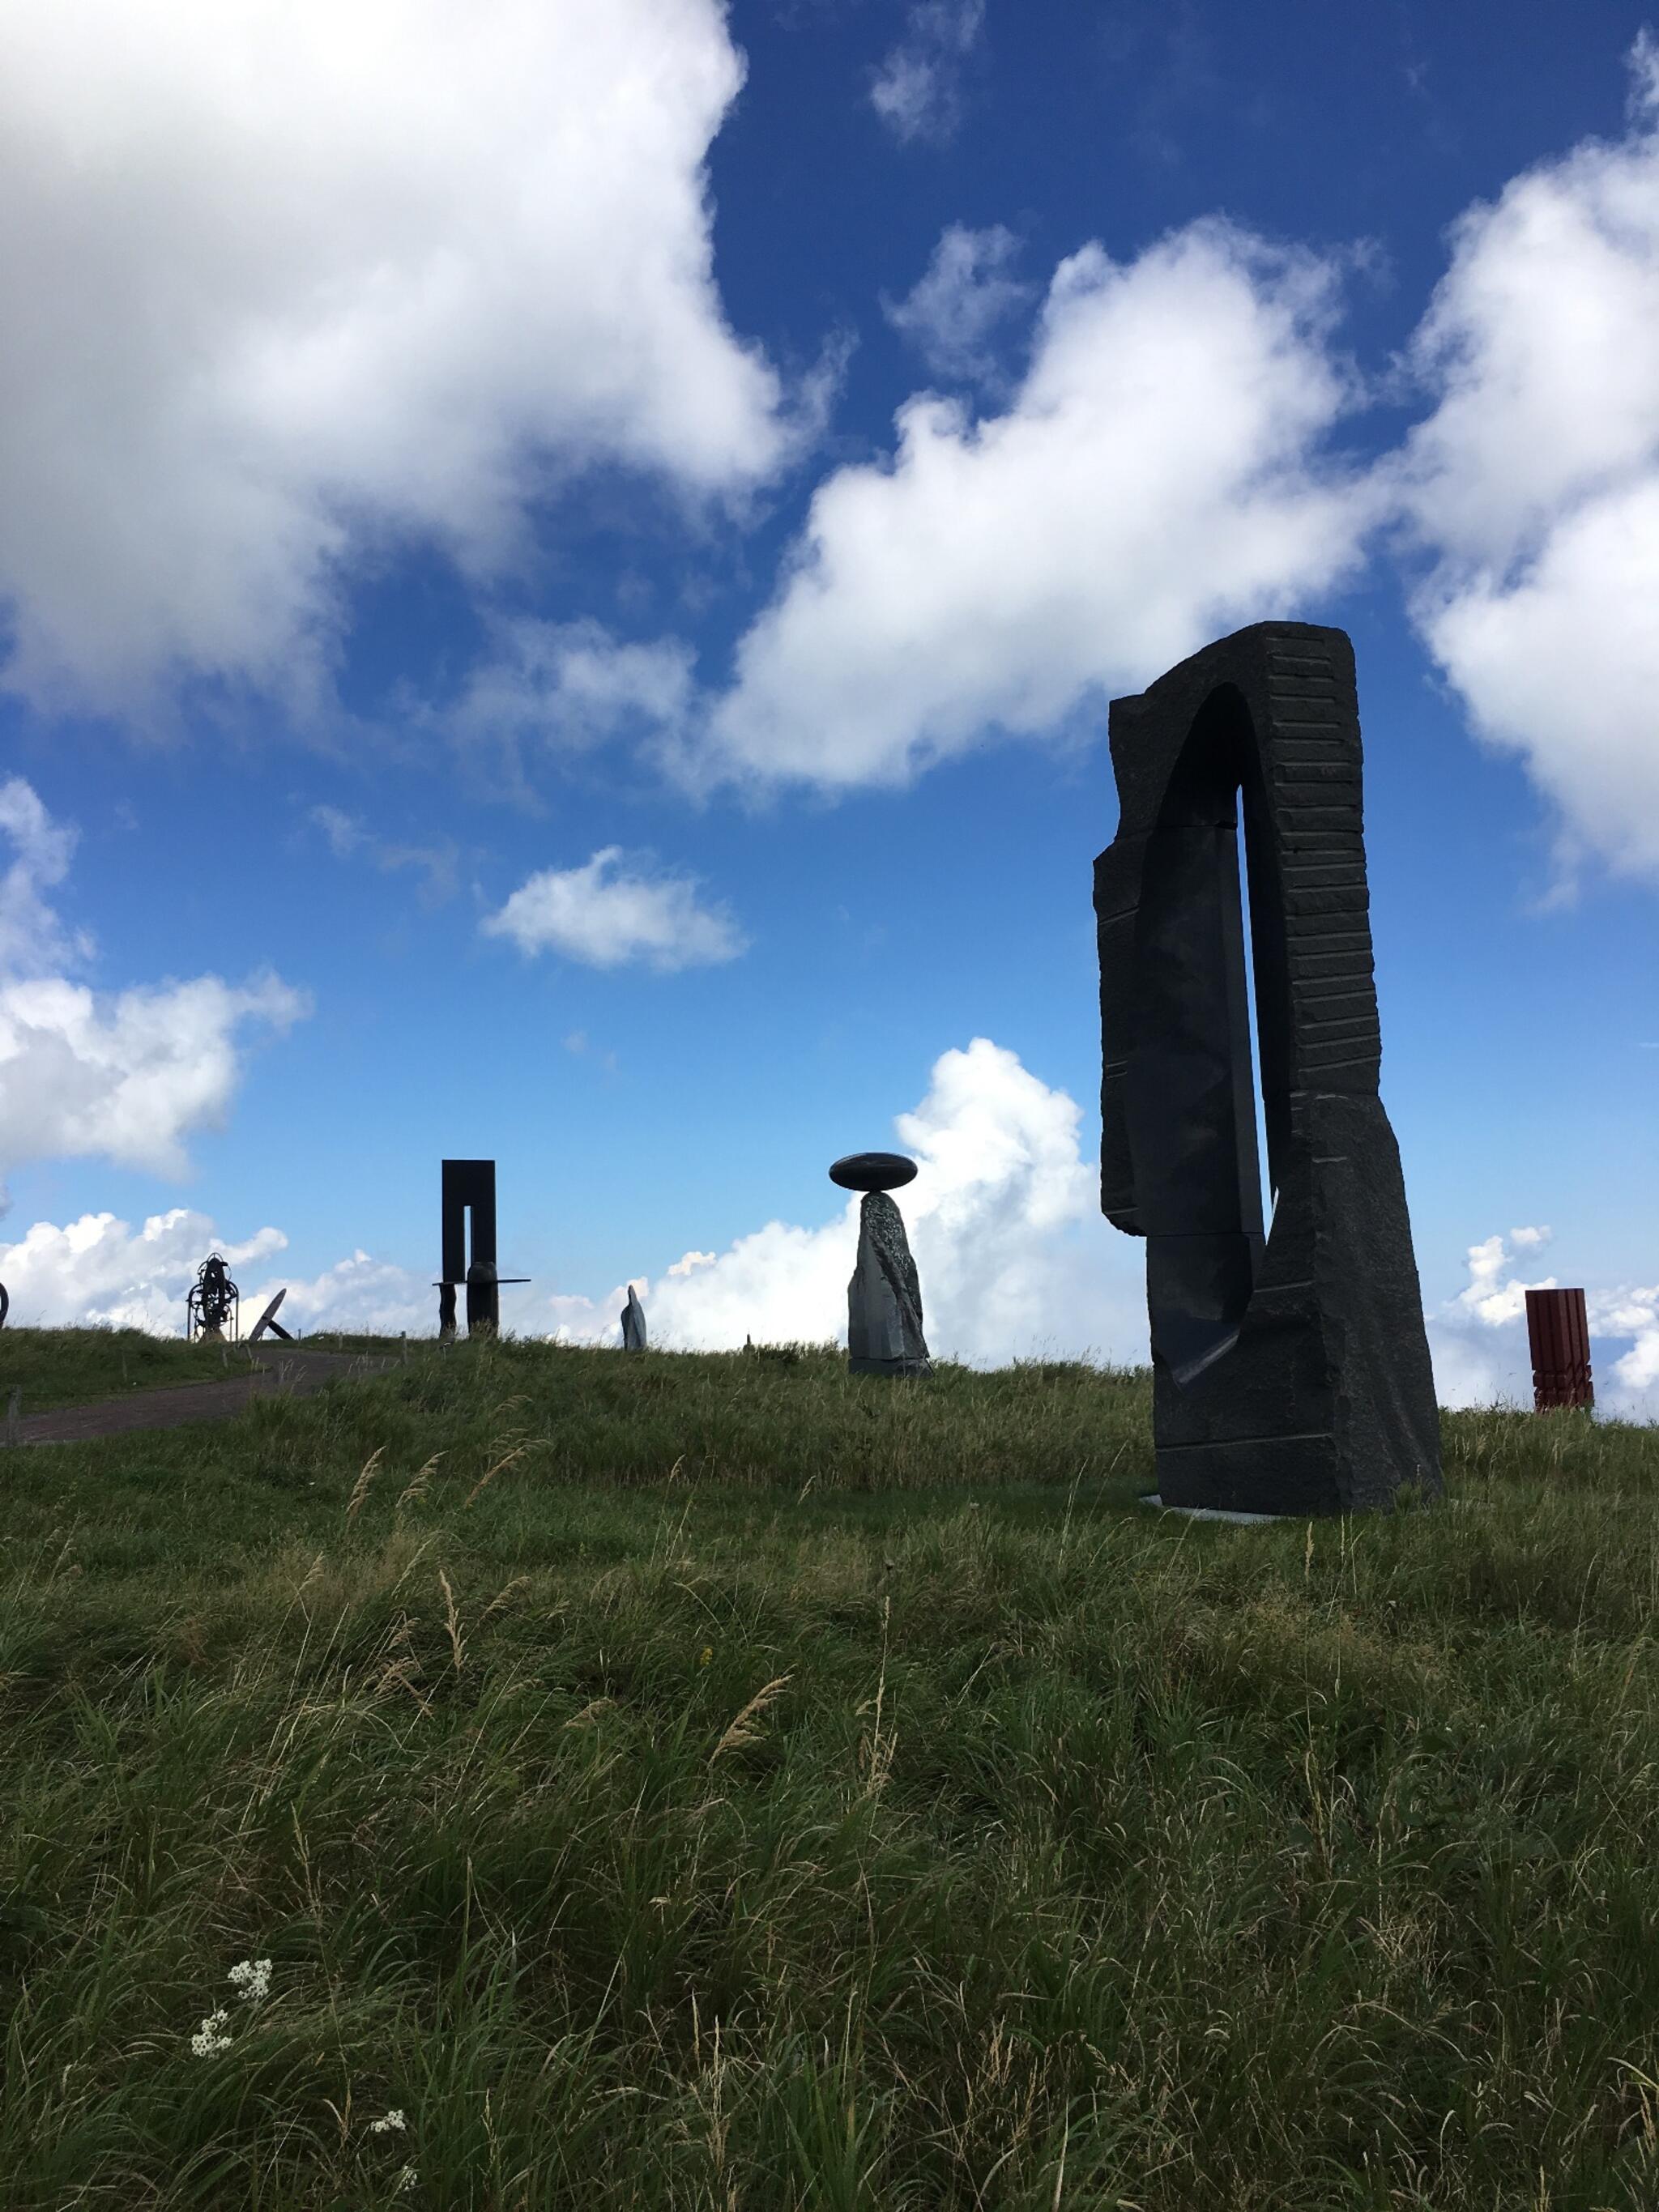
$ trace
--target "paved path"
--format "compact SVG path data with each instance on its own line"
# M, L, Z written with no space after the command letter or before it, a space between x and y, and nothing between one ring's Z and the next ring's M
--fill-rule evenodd
M264 1354L263 1346L255 1370L224 1381L132 1391L125 1395L76 1407L60 1407L20 1419L17 1440L22 1443L69 1443L140 1429L167 1428L231 1418L241 1412L257 1395L309 1395L337 1379L374 1373L393 1364L391 1357L317 1352L297 1348ZM0 1425L0 1445L6 1440Z

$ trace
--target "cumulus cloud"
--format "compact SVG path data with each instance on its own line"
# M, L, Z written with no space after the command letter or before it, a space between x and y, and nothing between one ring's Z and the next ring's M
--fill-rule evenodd
M908 11L904 33L872 75L869 98L877 113L902 142L946 143L956 132L964 112L963 68L983 29L984 0L915 0Z
M928 1341L935 1353L993 1365L1042 1352L1146 1364L1144 1254L1109 1229L1098 1212L1096 1171L1079 1152L1080 1109L1064 1091L1044 1085L1011 1052L980 1037L937 1060L922 1103L894 1123L900 1146L920 1162L919 1176L900 1197L921 1279ZM636 1276L653 1343L684 1348L735 1349L745 1341L846 1340L847 1285L854 1264L860 1200L854 1196L825 1221L810 1227L773 1220L719 1252L689 1251L654 1282ZM570 1340L616 1340L625 1286L601 1304L566 1302L557 1324Z
M1522 1252L1538 1253L1553 1237L1548 1226L1520 1226L1468 1248L1468 1283L1455 1297L1425 1316L1438 1402L1451 1408L1504 1404L1529 1411L1533 1404L1532 1370L1525 1313L1526 1290L1559 1287L1556 1275L1523 1277L1510 1271ZM1598 1410L1604 1415L1644 1422L1659 1419L1659 1285L1596 1289L1586 1286L1586 1319L1592 1340L1594 1382ZM1602 1366L1601 1346L1631 1339L1631 1350Z
M1316 459L1316 448L1355 392L1331 349L1338 270L1333 262L1275 247L1222 220L1203 220L1167 237L1125 265L1093 244L1061 263L1048 289L1030 369L1006 412L976 420L961 402L922 394L900 410L891 464L842 467L819 486L783 590L739 642L733 686L712 710L710 773L806 779L829 787L903 781L998 731L1046 734L1085 703L1138 686L1214 635L1260 617L1291 615L1350 574L1376 502L1367 485Z
M32 787L24 779L14 776L0 786L0 831L9 842L15 856L0 880L0 973L13 975L46 972L57 963L89 957L94 948L87 933L68 931L44 895L66 877L77 835L74 827L54 821Z
M244 1291L244 1318L246 1326L279 1288L287 1292L278 1319L295 1334L330 1330L374 1334L430 1336L437 1327L436 1293L430 1279L393 1262L380 1261L359 1248L349 1256L310 1279L288 1279L274 1276ZM504 1327L512 1328L513 1291L502 1291Z
M519 550L526 505L594 463L648 471L695 497L741 491L775 468L787 441L776 375L726 324L714 277L705 157L744 76L718 0L608 0L599 7L547 6L543 0L357 0L345 11L328 0L178 0L137 11L124 0L14 0L0 22L0 294L30 303L0 343L0 598L11 599L11 683L37 697L121 710L136 688L178 669L271 684L317 665L338 619L341 578L351 552L406 533L487 574Z
M526 956L552 950L589 966L609 968L641 962L661 972L729 961L745 951L747 941L726 908L700 905L696 879L681 874L629 872L620 847L611 846L596 852L586 864L564 871L547 870L533 875L479 925L485 934L511 938Z
M9 1290L12 1325L54 1327L101 1325L137 1328L158 1335L184 1333L186 1295L202 1261L216 1249L228 1261L233 1274L285 1248L287 1240L278 1230L266 1226L243 1241L222 1240L210 1217L180 1207L148 1218L137 1231L110 1212L88 1214L62 1226L39 1221L18 1241L0 1246L0 1275Z
M883 302L886 319L915 345L933 373L947 380L985 380L994 375L996 365L989 341L1000 325L1033 298L1036 289L1011 274L1021 242L1000 224L976 231L954 223L945 229L924 275L902 302Z
M1512 179L1492 204L1476 204L1452 228L1450 264L1409 347L1408 367L1438 399L1388 470L1410 525L1435 565L1413 593L1413 617L1484 739L1518 754L1557 812L1555 899L1571 897L1577 868L1595 854L1617 875L1659 874L1659 746L1655 745L1653 702L1659 690L1659 46L1644 32L1629 56L1634 82L1627 133L1617 143L1592 140Z
M147 1218L137 1231L110 1212L88 1214L62 1226L39 1221L15 1243L0 1245L0 1273L10 1296L13 1325L135 1327L161 1336L184 1333L186 1296L203 1259L216 1249L225 1257L240 1288L245 1332L278 1290L287 1289L280 1320L295 1334L326 1329L377 1334L431 1334L436 1327L435 1296L426 1278L360 1250L309 1279L267 1273L265 1263L289 1247L284 1233L270 1225L241 1240L223 1237L210 1215L180 1207Z
M282 1033L311 1010L307 996L269 974L235 987L214 975L106 994L58 977L0 984L0 1171L31 1159L99 1156L118 1164L175 1177L189 1171L185 1139L194 1132L222 1127L242 1074L240 1030L258 1023Z
M269 971L235 987L214 975L111 994L41 969L68 957L90 957L90 939L66 928L42 894L66 876L76 833L52 818L30 785L15 777L0 787L0 828L18 854L0 885L0 1176L27 1159L94 1155L165 1175L181 1176L189 1167L183 1139L195 1130L221 1126L240 1076L240 1031L251 1022L284 1030L309 1011L308 999Z

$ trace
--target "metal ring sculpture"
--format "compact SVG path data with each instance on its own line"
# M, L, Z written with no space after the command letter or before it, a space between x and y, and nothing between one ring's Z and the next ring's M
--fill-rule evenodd
M198 1334L219 1335L240 1301L240 1289L230 1279L226 1261L216 1252L202 1263L196 1283L187 1296L187 1334L193 1337Z

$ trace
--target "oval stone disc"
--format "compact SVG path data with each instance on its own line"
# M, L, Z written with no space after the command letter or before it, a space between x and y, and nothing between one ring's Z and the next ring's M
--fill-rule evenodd
M846 1156L835 1162L828 1170L831 1180L845 1188L864 1192L890 1190L908 1183L917 1175L917 1163L904 1156L878 1151Z

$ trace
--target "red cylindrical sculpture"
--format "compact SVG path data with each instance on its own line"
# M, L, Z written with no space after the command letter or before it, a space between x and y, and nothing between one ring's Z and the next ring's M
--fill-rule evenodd
M1526 1290L1525 1298L1534 1377L1535 1412L1559 1407L1589 1407L1594 1402L1584 1292L1582 1288Z

